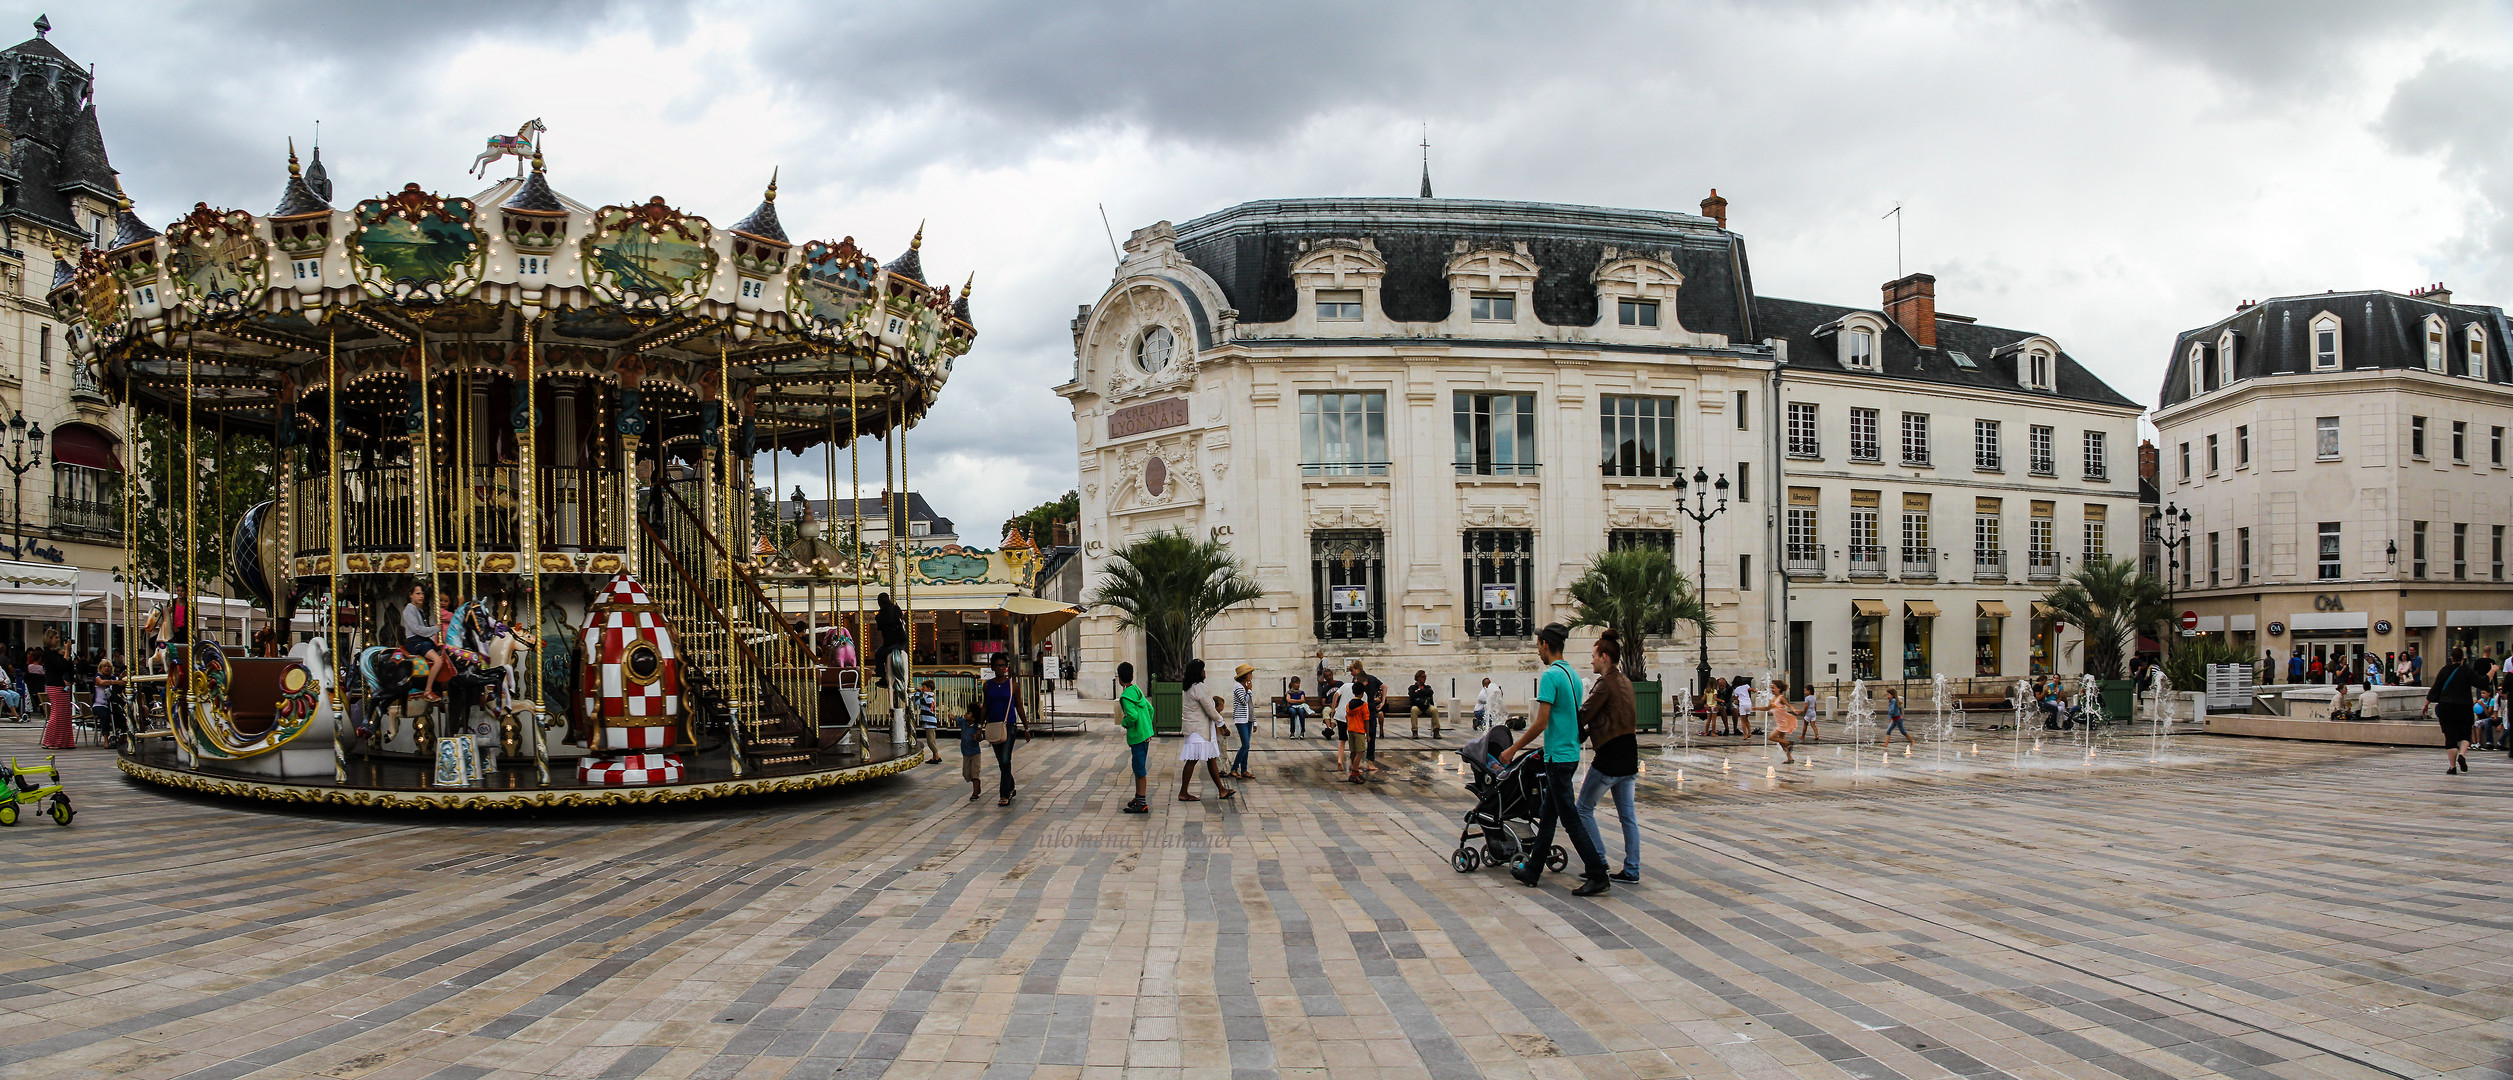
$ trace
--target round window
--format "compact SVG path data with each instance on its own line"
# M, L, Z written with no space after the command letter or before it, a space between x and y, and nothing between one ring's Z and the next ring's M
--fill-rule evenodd
M653 684L661 673L662 659L657 649L651 642L637 641L630 644L621 658L622 671L628 682L641 686Z
M1140 370L1147 374L1159 372L1168 366L1174 356L1176 344L1174 336L1170 330L1164 327L1155 326L1144 332L1138 340L1135 350L1135 363Z

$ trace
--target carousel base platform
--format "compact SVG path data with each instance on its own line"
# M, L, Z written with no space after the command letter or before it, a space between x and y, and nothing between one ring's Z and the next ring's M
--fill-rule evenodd
M541 784L530 761L505 758L474 787L441 787L432 785L433 769L414 759L351 757L346 785L332 783L329 776L280 780L183 766L165 740L143 740L138 750L118 755L117 768L133 779L170 788L226 797L305 805L370 809L475 810L604 807L690 803L724 798L819 791L912 771L924 760L922 745L892 749L885 741L867 749L812 753L807 760L747 769L744 776L733 776L727 756L721 750L688 758L677 782L629 785L588 784L578 781L574 761L551 761L549 784Z

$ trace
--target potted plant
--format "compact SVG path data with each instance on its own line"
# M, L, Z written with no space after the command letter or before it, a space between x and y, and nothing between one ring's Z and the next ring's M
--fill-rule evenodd
M2126 676L2127 661L2134 653L2138 632L2166 617L2161 581L2139 570L2133 558L2082 562L2059 587L2041 601L2053 610L2059 620L2076 626L2085 634L2085 671L2099 681L2102 711L2109 717L2124 720L2130 716L2135 687Z
M1645 547L1609 551L1596 556L1569 588L1575 618L1570 626L1612 628L1624 644L1620 668L1633 683L1638 731L1652 733L1663 731L1663 686L1645 678L1644 640L1647 635L1671 635L1679 623L1695 626L1707 633L1713 625L1692 584L1667 551Z
M1219 540L1195 540L1182 531L1168 530L1141 537L1112 552L1088 601L1093 606L1105 605L1119 612L1119 627L1143 632L1150 701L1154 708L1155 732L1175 735L1180 729L1183 672L1204 629L1223 609L1263 597L1264 589L1244 573L1237 558Z

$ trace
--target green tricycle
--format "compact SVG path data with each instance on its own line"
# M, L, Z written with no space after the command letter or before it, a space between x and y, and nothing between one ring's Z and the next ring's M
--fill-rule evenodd
M43 766L20 766L14 757L4 766L0 766L0 826L14 826L18 822L21 806L38 806L37 813L46 814L59 826L68 826L76 814L62 786L55 758L49 756ZM39 806L49 800L49 807Z

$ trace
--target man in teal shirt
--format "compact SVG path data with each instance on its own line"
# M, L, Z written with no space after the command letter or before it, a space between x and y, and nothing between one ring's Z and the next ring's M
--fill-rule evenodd
M1598 844L1578 818L1573 785L1580 759L1578 715L1584 686L1562 657L1569 630L1559 622L1544 626L1537 634L1537 654L1546 667L1539 681L1534 715L1527 729L1500 757L1506 764L1535 740L1542 738L1544 792L1535 839L1513 874L1522 884L1539 886L1558 823L1567 833L1582 862L1584 883L1572 892L1577 896L1594 896L1610 890L1611 882Z
M1154 733L1153 710L1141 689L1134 684L1134 667L1129 661L1118 666L1118 678L1122 688L1117 703L1118 719L1128 743L1136 792L1133 800L1122 808L1122 812L1132 814L1148 814L1147 787L1148 747Z

